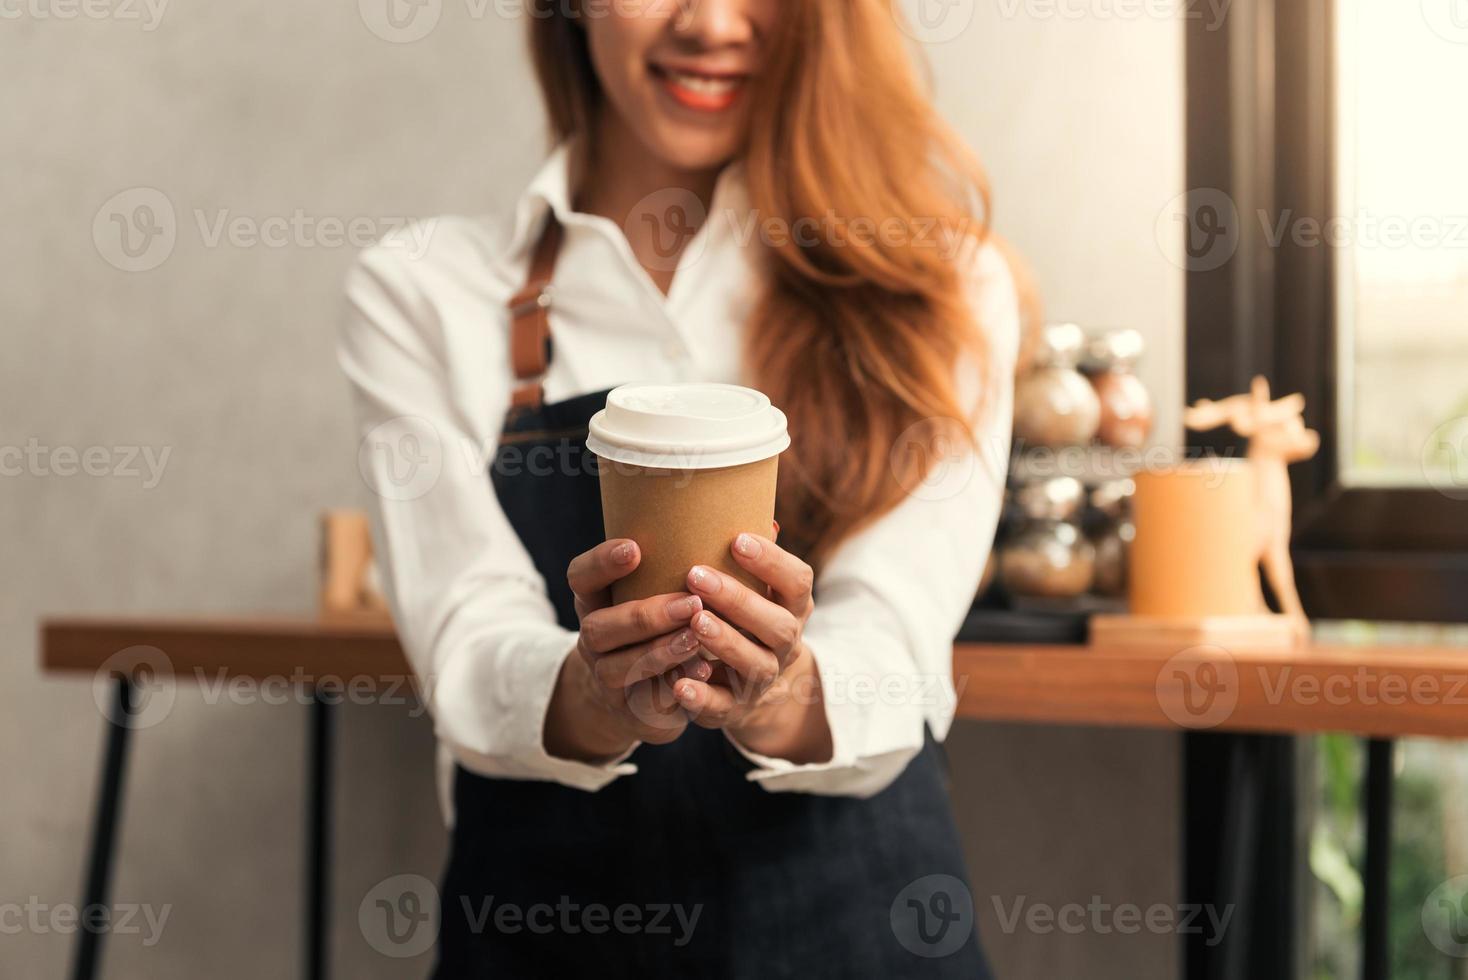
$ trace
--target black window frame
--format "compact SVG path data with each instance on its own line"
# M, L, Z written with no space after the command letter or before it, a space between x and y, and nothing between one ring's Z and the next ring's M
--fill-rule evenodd
M1221 29L1201 19L1186 21L1188 215L1195 216L1222 192L1233 201L1239 219L1237 252L1217 269L1191 269L1187 275L1186 396L1219 398L1245 390L1255 373L1267 376L1277 394L1300 391L1307 399L1306 421L1322 438L1316 459L1290 468L1295 508L1292 550L1301 598L1311 618L1468 623L1468 500L1455 500L1433 489L1347 487L1338 478L1342 446L1337 414L1339 387L1336 329L1338 250L1324 243L1302 244L1287 237L1272 247L1257 216L1326 220L1336 216L1334 0L1235 0ZM1191 448L1238 452L1240 445L1225 432L1188 434Z

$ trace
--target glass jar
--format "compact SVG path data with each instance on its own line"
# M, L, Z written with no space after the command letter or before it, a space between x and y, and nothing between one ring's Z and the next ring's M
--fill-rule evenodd
M1135 365L1144 352L1145 342L1137 330L1123 329L1108 332L1093 339L1087 347L1083 367L1098 398L1099 418L1096 435L1103 444L1117 448L1136 449L1143 446L1151 432L1154 415L1150 394L1135 373Z
M999 575L1007 593L1019 597L1068 598L1085 594L1092 586L1096 551L1077 523L1086 498L1084 486L1074 478L1060 477L1024 485L1013 492L1012 501L1021 516L1018 525L1006 539L1000 550Z
M1130 546L1135 536L1135 527L1130 515L1130 499L1135 490L1135 482L1130 479L1119 479L1102 482L1091 493L1091 506L1100 519L1090 534L1095 551L1095 569L1093 589L1097 594L1111 598L1124 597L1127 589L1127 563Z
M1043 329L1034 357L1034 369L1018 381L1015 392L1014 435L1021 444L1060 448L1087 444L1095 437L1101 416L1101 408L1095 389L1077 368L1085 346L1085 333L1076 324L1054 324Z

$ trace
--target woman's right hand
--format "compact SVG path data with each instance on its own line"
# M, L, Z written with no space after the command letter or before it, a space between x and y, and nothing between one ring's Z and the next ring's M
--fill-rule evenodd
M565 660L545 718L544 745L551 755L583 761L602 760L620 755L639 741L660 744L674 741L685 729L689 719L672 694L672 682L682 676L706 681L711 673L710 665L698 655L699 645L690 627L691 618L702 609L701 599L688 593L669 594L612 605L609 586L637 569L641 552L633 541L614 538L574 558L567 571L581 625L576 654Z

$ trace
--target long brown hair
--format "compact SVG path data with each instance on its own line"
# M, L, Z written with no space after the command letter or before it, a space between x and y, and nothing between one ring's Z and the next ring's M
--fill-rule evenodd
M934 455L931 443L969 425L934 425L939 419L972 421L983 406L962 404L955 380L958 364L987 365L987 345L968 305L958 246L986 237L987 187L977 163L937 114L917 78L888 0L782 0L781 21L752 87L749 133L743 156L751 205L762 223L814 230L817 234L769 236L767 286L746 330L745 358L752 381L788 414L793 445L782 459L778 510L782 541L818 567L842 540L895 507L923 478ZM555 138L588 133L601 99L584 32L546 1L531 19L531 51Z

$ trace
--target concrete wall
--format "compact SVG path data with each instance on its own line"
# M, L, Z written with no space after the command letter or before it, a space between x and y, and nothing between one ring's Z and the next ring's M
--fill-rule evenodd
M50 911L77 898L103 724L87 680L43 678L36 667L35 621L48 611L307 612L313 607L316 512L325 505L362 503L345 395L331 355L341 275L355 250L333 222L373 235L405 216L490 209L508 202L540 157L539 120L515 24L468 0L422 5L417 20L392 26L378 4L133 5L119 2L81 8L57 4L6 5L0 52L10 83L0 90L0 125L6 133L0 259L0 446L24 450L19 473L0 478L0 718L0 897L42 923L0 933L6 975L59 976L73 938ZM1033 258L1057 315L1141 326L1155 342L1145 373L1165 405L1177 401L1182 281L1152 244L1152 216L1181 185L1181 33L1176 23L1052 20L1003 5L977 13L954 40L927 46L943 106L982 151L994 176L1000 228ZM181 687L168 717L137 734L113 901L170 910L159 942L142 933L108 938L107 976L164 978L283 976L297 967L305 710L300 704L224 703L197 687ZM994 928L988 894L1036 900L1173 901L1175 749L1166 737L964 725L954 734L954 764L986 938L1006 976L1165 976L1167 944L1013 934ZM350 705L340 711L334 954L342 977L421 973L425 961L391 961L373 951L357 926L357 904L376 881L407 871L436 876L444 847L432 785L430 727L399 705ZM128 251L114 221L130 222Z

